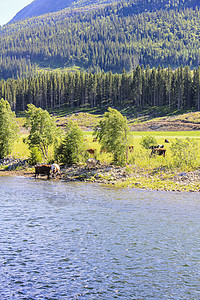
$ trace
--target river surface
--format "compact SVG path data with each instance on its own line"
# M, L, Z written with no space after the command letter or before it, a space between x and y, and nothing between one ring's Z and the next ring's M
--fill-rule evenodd
M103 299L200 299L200 195L196 193L178 193L146 191L134 189L115 189L102 187L98 185L82 183L69 183L31 179L19 177L0 177L0 299Z

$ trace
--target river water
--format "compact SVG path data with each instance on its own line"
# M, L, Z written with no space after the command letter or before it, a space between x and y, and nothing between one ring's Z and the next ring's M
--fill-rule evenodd
M69 183L31 179L19 177L0 177L0 299L131 299L200 299L200 195L196 193L175 193L146 191L134 189L117 190L92 184L78 183Z

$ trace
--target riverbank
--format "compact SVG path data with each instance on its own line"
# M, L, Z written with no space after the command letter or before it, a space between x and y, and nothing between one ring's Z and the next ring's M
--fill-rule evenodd
M110 165L102 165L99 167L88 170L85 166L81 165L74 165L74 166L62 168L61 171L61 175L50 180L61 180L65 182L76 181L89 182L93 182L108 186L119 188L134 188L155 190L168 191L193 192L200 192L200 170L196 170L188 172L181 172L175 171L171 172L168 170L159 169L155 170L148 170L131 166L122 167L118 167ZM22 167L17 170L0 170L0 176L22 176L28 178L34 178L34 168L26 167ZM46 176L40 176L39 179L46 179Z
M103 165L99 167L94 169L88 170L83 166L74 166L70 168L67 168L62 171L62 180L67 181L87 181L94 182L119 188L135 188L157 190L171 191L190 192L200 192L200 170L191 171L186 173L187 172L171 172L164 170L147 170L135 167L128 166L124 167L118 167L110 165Z

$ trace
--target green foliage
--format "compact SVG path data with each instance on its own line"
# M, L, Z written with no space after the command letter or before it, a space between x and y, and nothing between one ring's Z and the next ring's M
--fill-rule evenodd
M107 112L104 115L103 121L102 119L97 126L95 131L96 135L100 142L101 146L101 150L105 150L109 153L113 153L113 160L115 164L124 165L127 159L128 154L127 153L128 142L129 134L129 129L127 124L127 120L120 112L115 109L109 107Z
M81 152L83 149L83 134L82 130L78 127L77 123L73 122L74 121L69 120L67 125L66 128L66 132L63 140L57 148L56 146L55 153L55 158L58 162L70 165L78 163L80 160L80 156Z
M47 111L40 108L35 107L33 104L29 104L27 109L26 112L26 120L25 127L30 128L30 133L29 131L28 139L29 149L34 153L33 147L34 148L41 152L41 156L42 155L44 160L48 160L48 154L49 146L55 143L58 139L59 135L55 122L54 118L51 117Z
M15 117L15 113L11 111L11 109L10 105L7 100L1 99L0 102L0 158L4 158L7 155L11 153L14 142L17 139L18 135L17 135L19 130Z
M37 163L41 163L43 160L43 156L42 158L41 152L38 148L37 146L34 146L30 148L30 164L32 165L36 165Z
M140 144L143 148L148 149L149 149L150 145L151 146L157 145L157 141L155 137L149 135L144 137L143 137L140 142Z
M36 74L36 64L35 66L32 62L31 64L30 58L28 61L26 58L19 58L7 56L0 56L0 79L16 78L28 76Z
M199 4L197 0L188 1L178 0L165 0L161 1L139 0L129 0L127 1L116 1L116 3L105 7L101 6L97 10L99 1L88 1L82 1L82 9L77 10L77 6L80 6L80 1L73 2L74 6L72 10L66 10L50 15L46 15L26 20L0 28L0 52L5 59L6 57L19 59L23 56L23 59L30 58L32 65L35 61L41 68L46 68L50 66L71 67L75 65L93 72L105 71L122 72L124 67L126 71L130 71L138 64L146 66L149 64L151 67L161 65L168 66L169 63L174 66L187 65L194 67L198 66L199 62L200 54L199 50L200 46L199 33L200 28L199 19L199 8L194 9ZM93 6L83 7L87 4L92 4ZM10 73L8 67L6 73ZM26 72L25 67L22 72Z
M176 137L175 142L173 142L170 148L171 153L172 151L173 163L174 165L181 168L186 166L189 167L195 167L197 163L198 149L197 142L194 141L194 140L187 138L184 140L177 138Z

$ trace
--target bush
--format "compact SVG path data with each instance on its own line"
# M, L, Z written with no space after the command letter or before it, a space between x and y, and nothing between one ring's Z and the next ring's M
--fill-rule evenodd
M185 166L191 167L195 167L196 163L197 160L196 160L198 153L198 147L197 142L188 138L187 138L184 140L176 138L175 141L176 142L173 142L170 148L170 150L172 153L173 158L173 162L174 166L179 167L187 167Z
M140 144L143 148L148 149L149 149L150 145L151 146L157 145L157 139L156 141L155 137L151 136L146 136L142 138Z

